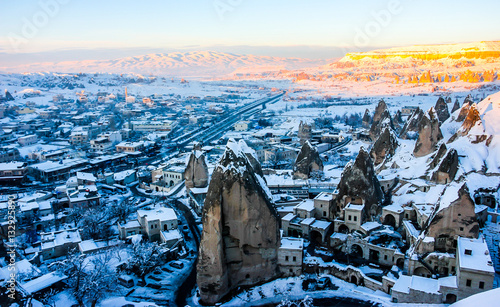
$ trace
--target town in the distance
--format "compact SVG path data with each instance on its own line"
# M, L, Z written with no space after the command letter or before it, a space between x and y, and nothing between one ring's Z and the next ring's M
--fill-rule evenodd
M451 45L419 46L351 53L331 63L300 63L296 60L209 52L151 55L106 62L41 63L38 67L50 72L21 72L31 67L1 68L0 81L0 306L409 306L404 303L466 306L500 296L500 210L500 41ZM162 73L159 66L176 61Z

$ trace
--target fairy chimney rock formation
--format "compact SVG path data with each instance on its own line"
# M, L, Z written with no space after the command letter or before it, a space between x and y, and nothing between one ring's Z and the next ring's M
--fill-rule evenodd
M198 143L194 145L193 150L190 155L187 161L186 168L184 174L185 184L187 189L194 188L205 188L208 184L209 174L207 165L205 155L201 149L201 145Z
M372 119L370 115L370 113L368 109L366 109L364 115L362 119L362 127L366 129L369 129L371 125L372 121Z
M438 144L443 138L443 136L439 126L440 123L433 108L426 112L419 125L419 133L418 137L413 153L415 157L421 157L429 154L435 151Z
M279 223L279 217L272 203L270 192L261 176L256 173L240 144L231 139L227 143L225 152L213 172L209 186L203 209L203 230L199 250L199 258L197 266L197 283L200 290L200 299L203 304L214 305L233 289L242 286L250 286L268 281L276 277L278 273L277 262L277 252L280 244Z
M406 122L401 131L400 136L403 139L416 139L419 128L420 121L421 121L424 116L424 112L419 108L417 106L417 108L412 114Z
M396 137L389 128L385 128L383 132L374 144L370 152L370 156L373 159L374 165L378 165L382 163L387 158L392 157L395 153L398 143Z
M307 140L303 145L296 159L294 166L294 177L301 179L308 179L313 171L323 171L323 164L319 154L316 148Z
M437 101L434 108L437 114L438 120L439 118L440 123L442 123L447 120L450 116L448 106L444 98L440 97Z
M338 194L336 199L338 207L342 209L350 202L354 201L355 203L364 204L364 212L369 217L373 217L379 214L381 210L379 206L383 199L383 195L380 184L376 176L372 159L370 157L369 153L362 147L354 163L350 162L344 169L338 186ZM332 213L338 215L337 211Z
M369 133L372 140L375 141L386 126L387 127L394 128L393 126L392 119L385 103L384 100L380 100L376 108L371 127Z
M306 141L310 141L312 138L312 125L302 121L300 121L298 131L298 137L300 141L300 144L303 145Z

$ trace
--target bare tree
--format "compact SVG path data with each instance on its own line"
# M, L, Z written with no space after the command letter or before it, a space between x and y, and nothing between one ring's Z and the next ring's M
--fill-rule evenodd
M132 253L126 268L134 272L145 282L145 278L147 274L154 270L157 266L161 265L164 261L163 251L160 247L156 242L141 242L133 246Z
M125 223L129 215L133 213L135 209L133 202L128 199L126 199L117 204L113 204L108 207L109 214L109 218L117 218L119 223L120 222Z

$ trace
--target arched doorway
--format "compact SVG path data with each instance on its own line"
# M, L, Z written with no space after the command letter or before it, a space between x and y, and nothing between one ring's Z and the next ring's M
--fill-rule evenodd
M362 246L356 245L358 244L353 244L351 247L351 255L358 257L363 258L363 251L361 247Z
M345 225L343 224L339 226L338 232L341 233L348 234L349 232L349 228Z
M445 303L447 304L451 304L456 302L457 300L457 296L454 294L450 293L446 295L446 298Z
M315 230L312 230L310 233L310 238L311 242L316 242L314 243L321 244L322 242L322 237L321 233Z
M391 214L387 214L384 219L383 225L387 225L391 226L395 228L396 226L396 222L395 217Z
M418 276L425 277L430 277L431 275L430 271L427 268L423 267L418 267L418 268L414 270L413 274Z
M352 283L357 285L357 277L355 275L351 275L350 279L350 283Z

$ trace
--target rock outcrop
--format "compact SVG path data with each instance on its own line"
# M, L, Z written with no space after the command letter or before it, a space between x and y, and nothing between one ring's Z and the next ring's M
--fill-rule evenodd
M206 162L205 155L201 149L201 145L198 143L194 145L193 150L188 159L185 171L184 173L185 185L187 189L194 188L205 188L208 184L209 175L208 168Z
M455 101L454 105L453 105L451 113L453 113L457 110L460 109L460 105L458 99L458 97Z
M458 171L459 162L457 150L451 148L441 160L436 170L432 173L431 177L431 181L432 181L438 184L446 184L454 180L455 176Z
M394 155L398 144L396 137L390 129L386 127L383 132L380 136L376 141L371 149L370 154L371 158L373 159L374 165L378 165L385 161L385 159L388 159Z
M468 103L464 103L461 108L458 116L456 120L457 122L461 122L464 121L468 114L471 106L472 105Z
M442 123L447 120L450 116L448 106L444 98L440 97L437 101L434 108L435 108L436 113L440 123Z
M442 196L435 215L432 217L426 230L426 236L436 238L435 243L435 250L445 252L453 252L456 248L456 236L471 238L478 238L479 227L475 213L475 205L470 196L467 184L453 183L448 185Z
M279 217L272 203L270 193L261 176L256 173L241 146L231 139L228 143L224 154L213 172L203 209L203 230L199 250L199 258L197 268L197 281L200 292L201 303L213 305L233 289L242 286L249 286L268 281L276 277L278 273L277 262L277 252L280 244L279 225Z
M368 109L366 109L364 115L362 119L362 127L366 129L369 129L372 123L372 119L370 113Z
M394 117L393 122L394 125L397 131L401 129L404 124L404 122L402 118L402 114L400 110L397 110L397 111Z
M385 127L389 127L394 130L393 122L384 100L380 100L376 108L371 127L369 133L372 140L374 141L378 138Z
M246 144L244 140L240 140L238 143L241 148L247 157L254 171L263 178L264 178L263 171L260 163L258 160L256 152Z
M379 182L376 176L372 159L370 157L369 153L362 147L354 163L347 164L343 171L338 187L338 194L336 200L337 204L337 208L342 209L354 199L364 205L364 212L367 217L374 217L379 214L381 210L380 205L383 199L383 193ZM332 212L332 216L339 215L340 212Z
M433 108L426 112L419 125L419 133L418 137L413 153L415 157L421 157L429 154L435 151L439 142L443 139L443 136L439 126L440 123Z
M429 167L431 170L436 168L440 162L441 160L447 152L448 150L445 144L446 143L441 143L438 150L437 150L432 159L430 165L429 163Z
M419 108L417 108L408 119L403 127L401 131L400 136L402 139L416 139L418 135L417 135L419 128L420 122L424 116L424 112Z
M316 148L307 140L303 145L296 159L294 166L294 170L293 177L301 179L308 179L313 171L323 171L323 164L319 154Z
M298 131L298 137L300 141L300 144L303 145L306 141L310 141L312 138L312 125L309 124L304 122L300 121Z

